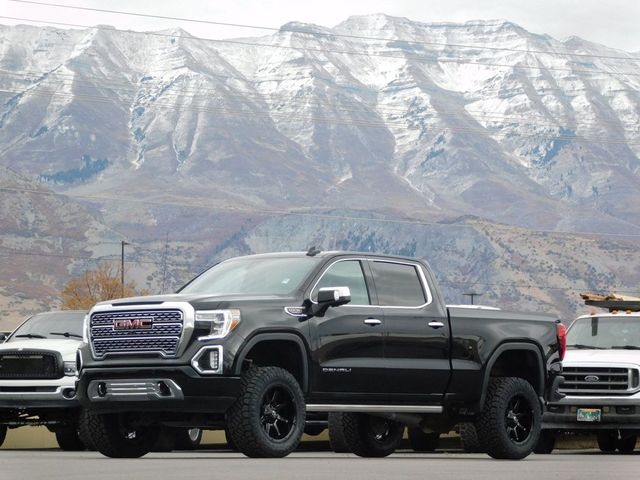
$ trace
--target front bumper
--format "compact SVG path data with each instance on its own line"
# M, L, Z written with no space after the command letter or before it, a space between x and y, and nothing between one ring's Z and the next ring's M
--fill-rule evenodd
M4 380L0 381L0 408L7 409L52 408L77 408L79 404L76 394L76 387L77 377L66 376L60 379L50 380Z
M139 412L141 411L195 413L224 413L240 395L240 377L220 376L201 376L190 366L166 366L168 367L128 368L84 368L77 386L78 397L82 406L95 413Z
M556 402L549 404L543 416L543 429L554 429L572 431L590 431L607 429L640 429L640 400L636 394L630 397L582 397L568 396ZM577 421L577 411L581 408L601 409L601 420L596 422Z

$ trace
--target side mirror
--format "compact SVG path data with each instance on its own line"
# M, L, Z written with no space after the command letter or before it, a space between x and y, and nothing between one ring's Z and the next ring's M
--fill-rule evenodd
M318 304L321 305L328 304L329 307L333 307L345 304L351 302L351 296L349 287L327 287L319 289L318 294Z
M305 302L310 316L315 316L322 317L330 307L335 307L351 302L351 296L349 287L327 287L319 289L318 294L317 305L308 300Z

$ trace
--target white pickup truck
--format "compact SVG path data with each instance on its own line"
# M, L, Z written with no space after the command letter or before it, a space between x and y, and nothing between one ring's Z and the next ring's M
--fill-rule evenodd
M640 432L640 299L632 300L611 296L582 295L588 305L605 308L609 312L598 312L594 309L591 314L578 317L567 330L567 349L563 364L564 383L559 389L566 397L549 405L543 419L543 429L536 453L549 453L553 450L557 434L562 432L585 433L595 433L600 451L609 452L631 453L635 449L637 437Z
M82 340L83 324L85 311L61 311L37 314L30 317L16 329L0 347L0 446L4 440L8 428L15 428L28 425L44 425L55 434L60 447L64 450L84 450L85 446L78 436L78 421L81 409L76 397L75 384L77 379L76 360L76 352Z

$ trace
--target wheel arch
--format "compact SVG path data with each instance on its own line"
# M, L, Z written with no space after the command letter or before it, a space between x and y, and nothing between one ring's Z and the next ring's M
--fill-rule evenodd
M492 377L501 377L510 376L522 378L529 382L539 397L543 397L545 387L544 364L542 354L539 347L532 343L520 342L515 343L509 343L498 346L489 359L486 366L484 373L482 393L479 406L481 410L485 403L489 383Z
M286 332L271 332L267 333L260 333L250 338L240 349L236 357L233 369L235 375L241 375L247 360L257 361L258 364L267 363L272 366L279 366L290 372L298 381L303 392L307 393L309 382L309 364L306 344L300 336L294 333ZM281 347L277 355L271 353L268 348L277 346Z

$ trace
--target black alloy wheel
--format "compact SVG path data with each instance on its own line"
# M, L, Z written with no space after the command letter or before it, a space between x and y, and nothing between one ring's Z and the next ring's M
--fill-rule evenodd
M516 443L522 443L528 440L531 433L533 424L533 411L526 398L520 395L511 398L505 414L505 422L507 434Z
M261 409L260 424L268 436L275 440L281 440L287 437L296 425L297 419L297 410L291 393L284 386L274 386L266 391L262 399Z

